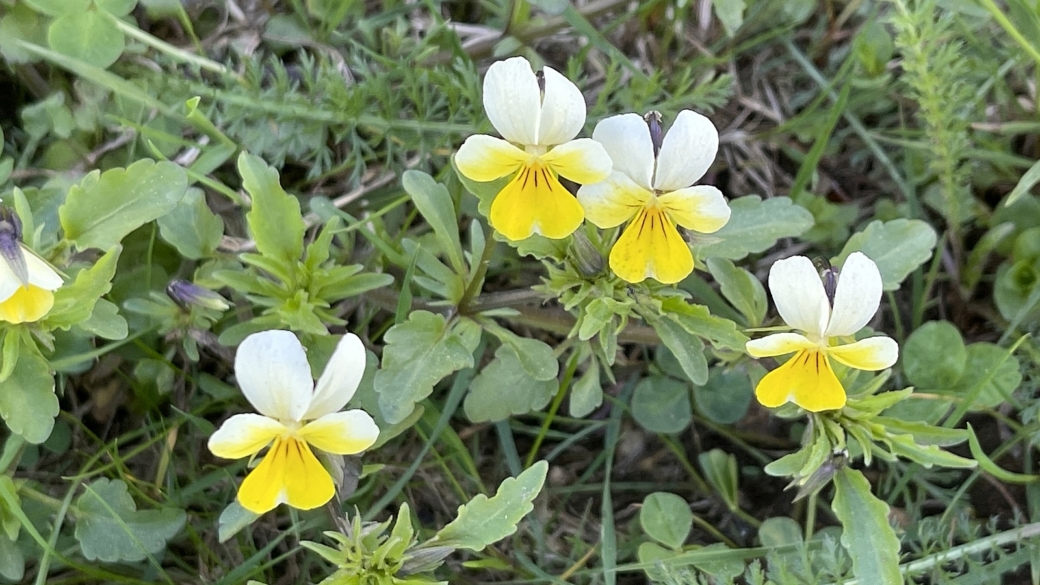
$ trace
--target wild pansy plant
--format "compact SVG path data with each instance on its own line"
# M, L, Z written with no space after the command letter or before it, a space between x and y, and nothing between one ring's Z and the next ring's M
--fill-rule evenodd
M578 198L590 222L605 230L629 222L610 252L609 267L623 280L634 283L653 278L664 284L676 283L687 277L694 269L694 260L688 244L679 232L677 226L705 234L716 232L728 222L731 212L721 192L711 185L692 185L703 176L715 158L719 143L718 131L709 119L692 111L682 110L667 133L661 127L661 113L651 112L642 118L635 114L623 114L602 120L593 131L593 139L602 144L613 162L614 172L602 182L582 186L578 192Z
M347 334L338 343L316 386L303 347L292 332L274 330L250 334L239 346L235 360L235 374L243 394L260 414L240 414L232 416L209 438L208 447L213 454L226 459L237 459L254 455L269 445L269 450L241 484L237 499L244 509L260 515L283 503L302 510L314 509L327 503L336 492L332 477L315 455L312 448L334 455L353 455L365 450L377 440L379 430L371 416L362 410L340 411L354 395L363 374L367 357L361 341L354 334Z
M803 256L796 256L775 262L769 273L769 288L778 311L785 323L802 333L777 333L746 343L748 353L757 358L770 357L794 353L794 357L765 376L756 387L756 397L765 407L776 407L790 401L811 412L839 409L846 405L846 391L832 369L831 359L854 369L876 371L890 368L898 360L898 345L890 338L882 336L872 337L851 343L842 343L842 339L854 335L872 319L879 307L882 290L882 279L876 264L862 253L856 252L849 255L840 272L829 267L821 278L812 260Z
M490 225L509 240L518 241L537 234L553 239L565 238L581 225L585 215L582 207L558 179L559 175L581 184L595 183L608 177L611 171L611 159L600 144L590 139L575 139L585 122L586 110L584 98L576 86L552 68L546 66L537 75L524 57L515 57L492 64L484 78L483 101L488 118L503 139L485 135L471 135L456 153L455 162L461 174L473 181L488 182L508 176L512 178L493 200L489 215Z

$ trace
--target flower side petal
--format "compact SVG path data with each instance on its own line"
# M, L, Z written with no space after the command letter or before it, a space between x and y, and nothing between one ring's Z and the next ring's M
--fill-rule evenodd
M582 94L575 84L553 69L547 66L542 69L544 81L544 93L542 98L537 137L534 144L546 146L560 145L573 139L581 130L584 125L586 116L586 103Z
M548 168L538 165L523 168L518 174L493 200L489 215L492 226L505 237L514 241L522 240L536 233L552 239L561 239L571 234L584 220L584 211L574 196L561 185L559 181Z
M659 201L675 222L685 228L698 232L708 234L718 231L729 221L732 212L721 192L713 186L705 185L700 185L669 192L659 197Z
M852 335L861 329L871 320L878 310L882 293L882 280L876 264L865 255L859 252L854 252L848 256L839 273L830 321L826 330L826 336L839 336Z
M756 388L755 394L760 403L767 407L774 408L782 405L787 402L793 402L804 409L814 412L837 409L844 406L846 399L845 391L832 370L826 356L814 350L803 350L786 362L763 377Z
M772 357L818 347L801 334L789 333L775 333L759 339L751 340L746 343L746 351L753 357L757 358Z
M243 394L259 413L278 420L300 421L309 406L313 389L313 382L304 349L294 334L288 331L272 330L251 334L239 345L235 360L235 374Z
M208 448L216 456L227 459L237 459L249 456L258 452L287 430L283 424L273 419L258 414L249 413L235 415L225 421L210 438L208 442Z
M24 288L22 283L16 274L4 259L0 258L0 301L8 299L20 288Z
M664 284L671 284L681 281L693 271L694 265L693 258L688 246L675 227L661 210L643 208L626 228L610 252L609 263L611 269L623 280L634 283L653 278Z
M15 324L27 322L33 322L37 321L47 314L54 305L54 294L50 291L31 284L27 287L19 286L12 295L0 303L0 320Z
M298 432L298 436L319 450L338 455L351 455L359 453L374 444L379 434L379 429L370 415L361 409L329 414L307 424Z
M263 514L284 502L296 508L306 510L316 508L328 502L334 494L335 487L329 474L313 454L305 442L291 438L277 439L259 465L243 480L238 493L238 501L244 508L258 514Z
M893 339L881 336L861 340L851 344L830 347L825 351L837 361L854 369L870 371L879 371L893 366L898 359L898 344Z
M364 373L367 359L367 353L360 339L355 334L347 333L341 338L336 347L316 385L309 407L301 420L313 420L342 409L353 396Z
M811 260L803 256L793 256L774 263L771 267L768 280L769 288L778 311L786 324L811 336L821 336L826 328L830 313L830 306L820 276Z
M651 192L655 161L652 141L647 123L637 114L629 113L609 117L599 122L594 129L592 138L603 145L613 162L613 171L623 173L638 185Z
M487 182L515 173L532 156L510 143L501 139L485 135L471 135L461 146L455 156L455 162L460 172L466 177L474 181Z
M541 157L542 161L558 174L570 180L580 184L588 184L602 181L611 175L612 162L606 151L600 143L588 138L582 138L565 143L553 148Z
M653 184L655 189L665 192L673 191L690 186L702 177L715 159L718 150L719 140L718 132L713 123L704 116L688 110L683 110L678 115L675 121L664 137L657 161L657 166Z
M522 57L515 57L492 64L485 76L483 88L483 103L488 117L498 132L508 141L523 145L537 145L538 129L538 121L541 114L541 94L536 77L528 61Z
M30 285L31 284L50 291L56 290L62 286L63 282L61 277L48 263L41 259L33 252L23 246L23 251L28 271Z
M577 199L584 209L588 220L598 227L605 229L614 227L630 219L643 209L652 196L650 192L635 183L625 174L615 171L605 181L581 186L577 194Z

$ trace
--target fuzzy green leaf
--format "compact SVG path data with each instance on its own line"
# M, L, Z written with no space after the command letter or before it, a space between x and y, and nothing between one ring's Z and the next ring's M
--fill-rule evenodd
M245 216L258 251L263 255L292 266L302 257L305 227L299 201L287 193L280 185L278 172L256 156L244 152L238 157L237 167L242 178L243 186L252 199L252 208Z
M125 561L132 562L141 561L164 550L167 541L182 529L186 521L184 510L172 509L138 511L123 481L100 478L85 487L85 492L77 498L74 504L78 512L74 535L79 543L84 557L90 561L114 562Z
M524 414L543 408L559 390L559 384L555 377L542 381L534 379L528 372L512 346L502 344L495 353L496 357L474 378L464 402L464 409L467 416L472 422L479 422L503 420L512 415Z
M937 236L934 228L920 220L899 219L888 222L873 221L863 230L850 237L834 264L841 265L851 252L860 251L876 263L881 274L884 290L896 290L909 273L929 259L936 244Z
M185 196L173 210L157 220L161 237L176 248L181 255L187 258L196 260L212 257L221 242L224 232L224 222L220 217L211 211L206 202L205 196L202 190L193 188L188 190Z
M945 389L952 388L964 373L967 360L967 351L960 333L954 325L945 321L932 321L924 324L912 333L904 345L901 355L905 373L912 384L921 389Z
M655 492L645 498L639 513L639 522L645 533L651 538L672 549L680 549L686 541L692 527L693 517L689 503L678 495L665 492Z
M706 261L709 271L719 284L722 295L746 318L749 325L758 326L764 320L768 305L766 293L760 281L745 269L736 266L729 260L722 258L710 258Z
M452 199L446 187L436 181L429 175L420 171L408 170L402 176L402 186L411 197L416 207L433 229L440 244L456 272L461 275L467 273L459 234L457 216Z
M115 246L128 234L146 223L154 220L173 210L187 191L187 178L183 169L174 163L144 159L136 162L126 168L115 168L102 173L92 171L78 184L70 188L65 202L59 209L59 217L67 239L73 241L78 249L96 248L106 250Z
M717 348L743 352L747 341L748 337L738 330L736 325L732 320L712 315L706 306L687 303L681 299L673 297L663 302L662 307L674 321L680 324L687 332L701 337L711 342Z
M260 518L260 515L245 509L235 500L225 507L218 519L218 540L221 544L225 542Z
M708 371L703 342L681 325L668 318L656 319L651 323L663 343L676 357L684 372L691 382L698 385L704 384L708 378Z
M54 392L54 380L50 364L34 350L23 347L11 375L3 382L3 390L0 394L0 414L12 432L23 437L28 443L39 444L47 440L53 428L55 418L59 411L59 404Z
M428 541L427 546L433 544L477 551L514 533L520 520L533 509L533 501L541 491L548 469L548 463L540 460L515 478L509 478L503 481L495 495L491 499L481 493L468 503L460 507L458 517L442 529Z
M732 213L729 222L721 229L713 234L702 236L701 241L693 243L695 255L700 258L719 257L734 260L739 260L752 253L761 252L771 247L781 238L797 236L813 227L813 216L809 211L792 203L788 197L775 197L763 201L760 197L752 195L732 200L730 206Z
M569 410L572 417L581 418L585 417L602 404L603 396L599 368L594 359L588 370L572 384L569 400Z
M444 317L425 311L414 311L408 321L394 326L384 335L385 347L382 359L382 368L375 375L375 387L379 397L379 407L386 420L391 423L397 423L407 417L413 410L415 403L428 396L436 383L453 372L473 365L473 357L457 333L450 329Z
M687 384L665 376L651 376L641 380L634 390L631 401L632 416L639 425L651 432L670 434L682 432L693 420L690 405L690 392Z
M97 11L89 11L84 13L66 14L53 21L48 30L48 41L51 48L57 52L103 69L113 64L122 53L125 47L125 38L117 26L107 15Z
M888 521L889 506L871 493L870 485L861 472L846 467L839 470L834 476L835 494L831 508L843 527L841 541L853 560L854 573L861 583L868 583L872 585L902 585L903 578L899 571L899 541Z

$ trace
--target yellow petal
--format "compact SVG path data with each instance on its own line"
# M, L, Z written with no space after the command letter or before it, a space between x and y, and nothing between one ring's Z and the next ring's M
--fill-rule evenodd
M814 412L837 409L843 407L846 401L845 391L833 371L826 355L814 350L802 350L784 364L767 374L758 384L755 393L760 403L771 408L780 406L787 402L793 402L804 409Z
M731 215L731 211L722 194L716 187L705 185L700 185L667 193L659 197L659 201L676 223L688 229L707 234L716 232L728 222Z
M291 437L277 439L259 465L245 478L238 492L238 501L246 509L257 514L263 514L284 502L295 508L307 510L322 506L334 496L335 488L330 475L313 454L306 442Z
M895 364L898 358L898 344L891 338L880 336L861 340L854 343L840 346L830 347L826 349L827 354L843 364L855 369L870 371L876 371L888 368Z
M606 180L592 184L586 184L579 188L577 195L578 200L585 210L587 220L599 227L605 229L617 226L633 218L647 203L654 196L651 192L641 187L626 175L619 172L613 172Z
M772 357L792 353L805 349L817 347L815 343L800 334L787 332L772 334L762 338L746 342L746 349L750 356L757 358Z
M26 322L35 322L47 314L54 304L54 297L51 291L30 284L26 286L21 286L6 300L0 303L0 320L16 324Z
M693 272L694 262L688 246L675 227L662 210L655 208L643 208L628 225L611 251L609 261L610 267L619 277L628 282L640 282L649 277L667 285L678 282Z
M233 416L224 422L210 438L207 445L210 451L218 457L229 459L237 459L257 453L277 437L287 431L286 427L278 421L258 414L248 413Z
M298 436L319 450L338 455L351 455L356 454L370 447L378 439L379 430L371 416L360 409L329 414L307 424L298 432Z
M540 158L555 173L580 184L590 184L605 180L611 173L613 165L611 159L603 145L591 139L585 138L571 141L553 148Z
M507 141L487 135L473 135L466 139L455 155L455 163L459 170L465 177L478 182L489 182L514 173L532 156Z
M514 179L498 194L492 203L489 219L495 229L510 240L522 240L536 233L552 239L561 239L571 234L584 220L584 211L574 196L561 185L558 178L544 165L535 160L534 164L521 168Z

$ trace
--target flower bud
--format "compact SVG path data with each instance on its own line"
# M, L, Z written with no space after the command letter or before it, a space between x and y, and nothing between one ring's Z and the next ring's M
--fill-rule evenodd
M662 116L660 112L656 111L651 111L644 115L644 120L648 125L653 148L654 157L657 158L662 147L664 134L663 129L661 124L662 120Z
M176 279L170 282L166 289L167 295L183 309L188 310L194 306L220 311L227 310L230 306L224 297L217 293L188 281Z
M604 259L602 255L598 250L581 230L577 230L572 235L571 251L578 269L586 277L592 277L601 273L604 267Z

